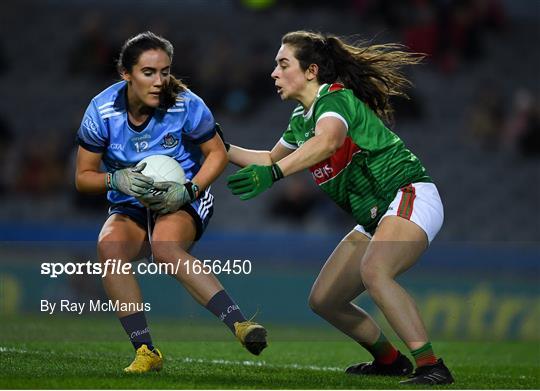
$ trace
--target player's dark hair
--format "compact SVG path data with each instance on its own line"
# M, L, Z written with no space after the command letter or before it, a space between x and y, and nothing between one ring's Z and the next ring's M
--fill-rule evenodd
M392 118L392 108L389 101L390 96L400 96L408 98L405 89L413 84L401 73L400 68L404 66L419 63L425 56L419 53L408 52L403 45L393 43L383 44L370 44L364 41L359 41L349 44L336 36L306 31L294 31L284 35L281 43L291 45L300 64L301 69L305 71L312 64L317 64L319 68L317 78L320 84L339 82L353 91L356 97L365 103L382 119L390 122Z
M163 50L172 62L174 51L173 45L166 39L149 31L146 31L130 38L126 40L121 49L117 63L117 69L119 73L132 71L133 67L138 61L141 54L149 50ZM181 92L187 90L187 86L180 80L170 74L170 81L162 88L160 96L160 107L169 108L175 104L177 95Z

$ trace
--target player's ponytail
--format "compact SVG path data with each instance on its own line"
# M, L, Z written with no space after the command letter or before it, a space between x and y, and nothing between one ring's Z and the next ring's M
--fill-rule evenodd
M167 109L173 106L176 102L176 98L178 94L186 90L187 90L187 86L180 80L176 78L171 74L169 81L162 89L160 95L160 108Z
M371 45L362 41L348 44L336 36L304 31L296 31L285 34L281 43L292 45L295 50L295 56L298 60L302 69L306 70L312 64L317 64L319 69L317 77L320 84L340 82L353 91L356 97L365 102L382 120L392 121L392 108L389 101L390 96L401 96L407 98L406 89L412 84L401 72L401 68L405 65L417 64L424 58L423 54L407 52L403 45L393 43L377 45Z

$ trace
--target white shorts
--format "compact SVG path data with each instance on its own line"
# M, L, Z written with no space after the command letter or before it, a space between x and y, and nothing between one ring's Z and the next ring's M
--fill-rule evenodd
M442 202L436 186L432 183L413 183L402 188L398 191L396 196L389 206L387 211L382 217L378 224L387 216L399 216L415 223L426 233L429 244L434 239L442 226L444 218L444 212ZM372 235L367 232L362 225L357 225L354 229L371 239Z

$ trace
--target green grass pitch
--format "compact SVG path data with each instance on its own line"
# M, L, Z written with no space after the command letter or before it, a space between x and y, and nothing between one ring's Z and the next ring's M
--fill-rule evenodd
M249 355L219 322L150 320L154 342L164 352L165 362L163 372L140 375L124 375L121 370L133 359L133 350L115 317L44 317L9 317L1 320L0 345L0 388L97 389L107 388L134 389L387 389L400 388L397 378L363 378L345 375L342 370L349 364L370 359L369 355L356 345L328 327L318 329L294 327L268 327L270 346L258 357ZM453 385L438 388L479 389L532 389L540 387L540 344L536 342L480 342L434 341L436 351L452 370L457 382Z

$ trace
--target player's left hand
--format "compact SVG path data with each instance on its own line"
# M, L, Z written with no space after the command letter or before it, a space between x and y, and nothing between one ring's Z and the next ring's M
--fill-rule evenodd
M250 165L238 171L234 174L229 176L227 185L234 195L239 195L241 200L248 200L255 197L271 187L273 183L282 178L283 178L283 174L277 163L270 166L254 165Z
M196 198L196 194L193 194L191 182L186 182L186 184L182 184L175 182L155 182L152 187L156 190L162 191L162 193L154 195L150 193L139 198L142 203L153 211L161 215L176 212L186 204L191 202Z

